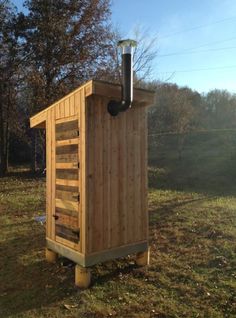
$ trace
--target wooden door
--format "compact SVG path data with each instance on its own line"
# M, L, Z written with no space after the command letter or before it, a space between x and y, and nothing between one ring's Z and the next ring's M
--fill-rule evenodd
M78 116L73 116L71 117L67 117L64 121L60 120L56 121L55 126L55 174L56 178L55 183L55 212L53 216L55 219L55 240L60 243L72 248L78 250L80 238L79 217L80 200L79 181L79 173L80 169L79 164L79 137Z

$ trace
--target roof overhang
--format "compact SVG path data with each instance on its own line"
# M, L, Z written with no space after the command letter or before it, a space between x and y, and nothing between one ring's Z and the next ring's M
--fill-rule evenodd
M46 129L46 122L47 110L54 107L65 99L82 89L83 89L85 93L85 97L92 95L97 95L104 96L110 99L121 99L122 87L118 84L114 84L102 81L91 80L70 93L35 115L30 118L30 128L37 128ZM154 104L154 100L155 92L147 90L134 88L134 103L141 106L150 106Z

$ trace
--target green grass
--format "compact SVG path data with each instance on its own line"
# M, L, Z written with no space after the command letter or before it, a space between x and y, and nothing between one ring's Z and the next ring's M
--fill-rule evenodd
M228 153L225 146L218 137L196 138L187 141L182 162L177 160L176 142L169 140L150 147L149 185L150 240L151 248L151 265L147 268L136 268L133 256L116 261L107 262L93 267L93 280L91 288L87 290L79 290L74 287L74 265L60 258L55 265L46 263L44 258L45 234L45 227L33 220L35 216L45 214L45 179L32 177L26 172L15 172L0 181L0 317L20 317L24 318L55 317L97 317L142 317L171 318L194 317L215 318L236 317L236 199L235 178L236 172L232 152ZM218 142L219 148L214 147Z

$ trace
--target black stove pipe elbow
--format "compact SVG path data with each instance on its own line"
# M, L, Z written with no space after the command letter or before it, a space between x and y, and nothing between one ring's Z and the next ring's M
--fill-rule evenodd
M111 100L108 104L108 112L113 116L117 116L119 112L126 111L129 107L130 109L133 99L133 74L132 47L136 46L136 42L132 40L124 40L118 42L118 46L122 47L122 97L121 101L117 101Z

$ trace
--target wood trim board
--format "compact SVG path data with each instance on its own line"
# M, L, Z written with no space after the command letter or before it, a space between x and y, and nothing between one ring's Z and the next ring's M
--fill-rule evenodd
M52 250L60 255L65 257L84 267L89 267L98 263L106 261L113 259L124 257L128 255L146 251L148 250L148 242L146 241L142 242L138 242L134 244L120 247L118 248L107 250L101 252L88 255L85 255L74 250L68 247L47 238L46 243L47 248Z

